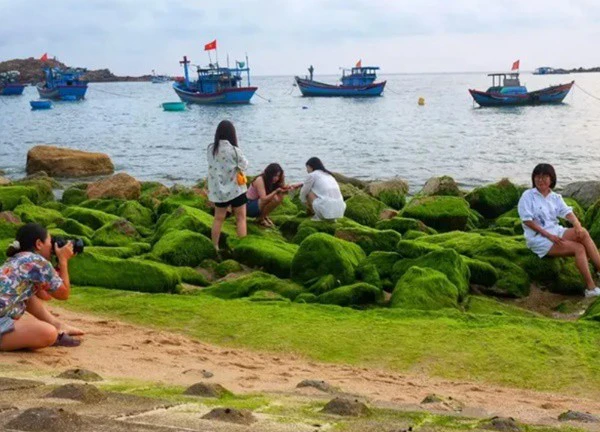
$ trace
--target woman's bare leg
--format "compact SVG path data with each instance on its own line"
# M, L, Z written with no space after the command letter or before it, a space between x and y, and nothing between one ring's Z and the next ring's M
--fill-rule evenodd
M566 240L561 244L554 244L548 253L549 256L561 257L570 256L574 256L576 265L579 271L585 279L585 282L588 289L595 289L595 283L589 271L588 259L585 248L581 243Z
M51 314L43 301L36 296L32 296L27 302L27 312L34 316L39 320L46 322L54 326L59 332L63 331L69 335L74 336L82 335L85 333L77 328L63 323Z
M238 237L241 238L245 237L247 234L246 211L246 204L242 205L233 209L236 219L236 228Z
M308 214L314 214L313 206L312 205L314 201L317 197L313 192L309 192L307 196L307 200L306 204L307 206Z
M14 323L14 331L3 334L0 338L0 351L11 351L23 349L41 349L53 345L58 337L57 329L52 325L46 322L41 321L33 317L25 316Z
M219 250L219 241L222 228L227 212L227 208L219 207L215 207L215 211L213 223L211 231L211 238L214 246L217 251Z
M590 258L595 267L596 271L600 271L600 254L588 231L585 229L583 230L584 234L582 239L578 239L574 230L575 229L571 228L566 230L563 236L563 239L580 243L584 246L588 257Z
M264 200L259 200L259 207L260 213L257 219L259 222L268 218L268 215L276 208L282 203L282 199L279 195L275 195L272 199L268 201Z

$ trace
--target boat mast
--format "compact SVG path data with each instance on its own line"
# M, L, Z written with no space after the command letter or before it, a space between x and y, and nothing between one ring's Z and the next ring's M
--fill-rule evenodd
M182 61L180 61L180 64L183 64L184 68L184 75L185 79L186 87L189 87L189 80L188 65L190 62L187 58L187 56L184 56Z
M247 76L248 87L250 87L250 75L249 70L250 70L249 66L247 52L245 56L246 60L246 64Z

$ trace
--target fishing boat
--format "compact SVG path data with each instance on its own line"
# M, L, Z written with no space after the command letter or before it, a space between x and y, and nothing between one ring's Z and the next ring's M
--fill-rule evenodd
M257 88L250 85L250 71L246 58L246 62L236 62L236 68L224 67L220 67L218 63L203 67L197 66L198 79L194 81L190 80L188 64L190 63L185 55L183 59L180 63L184 68L184 76L182 80L178 80L173 83L173 88L179 97L184 102L199 104L245 104L249 103ZM242 86L242 73L246 73L247 82L247 86Z
M564 69L555 69L551 67L545 66L544 67L540 67L535 69L533 73L533 75L541 75L560 74L570 74L570 72Z
M376 83L375 81L377 77L376 72L380 68L376 66L362 66L360 60L356 66L350 69L343 69L341 80L342 85L333 85L313 80L313 67L309 67L310 76L303 78L296 76L295 80L303 96L320 97L329 97L333 96L346 97L381 96L387 81Z
M159 84L171 81L171 79L169 76L163 75L157 75L154 70L152 70L152 74L151 81L153 84Z
M574 84L574 81L566 84L562 84L549 87L539 90L529 92L526 87L521 85L518 72L511 73L502 73L488 74L492 79L492 86L485 91L470 89L469 91L475 102L483 107L513 106L526 105L554 104L561 103L567 95Z
M21 95L23 92L26 85L18 82L19 81L20 71L8 71L0 73L0 95L4 96L15 95Z
M62 70L58 68L52 68L48 67L44 68L45 82L37 83L37 89L40 97L45 99L64 100L79 100L84 98L87 90L87 82L79 78L87 71L84 69L70 69Z

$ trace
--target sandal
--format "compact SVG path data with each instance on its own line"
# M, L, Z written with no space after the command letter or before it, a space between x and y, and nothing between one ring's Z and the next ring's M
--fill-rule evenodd
M256 223L261 226L265 228L270 228L272 227L266 219L260 219L262 220L257 220Z
M80 340L68 335L68 334L64 332L60 332L53 346L72 347L76 347L80 345L81 344Z

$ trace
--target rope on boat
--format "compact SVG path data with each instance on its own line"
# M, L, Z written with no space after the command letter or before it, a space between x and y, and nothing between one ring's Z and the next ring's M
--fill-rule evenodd
M402 93L400 93L396 91L395 91L388 85L387 87L386 85L386 90L387 90L393 93L398 95L402 95Z
M271 99L268 99L264 97L257 93L255 93L257 97L261 98L261 99L265 100L270 103L271 101Z
M575 86L578 88L583 92L589 96L595 99L600 101L600 98L588 92L580 86L575 82Z
M97 91L112 95L128 98L137 99L136 97L128 95L117 93L112 92L104 90L97 88L94 87L94 91Z

